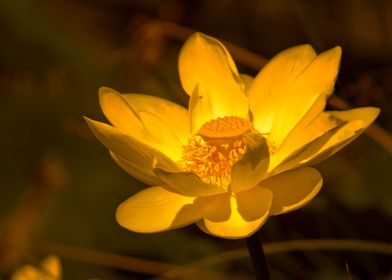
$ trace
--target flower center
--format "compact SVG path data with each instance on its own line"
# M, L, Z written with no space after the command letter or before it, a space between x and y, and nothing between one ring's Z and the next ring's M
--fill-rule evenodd
M250 122L248 120L233 116L229 116L212 120L204 124L196 134L191 137L187 145L184 146L182 162L185 170L195 173L205 182L217 185L222 188L227 189L230 184L231 178L231 171L232 167L241 157L245 153L246 145L243 135L252 129Z

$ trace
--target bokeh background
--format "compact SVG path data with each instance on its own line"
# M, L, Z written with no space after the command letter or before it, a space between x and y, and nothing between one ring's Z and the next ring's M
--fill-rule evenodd
M384 130L392 132L392 2L367 0L317 1L218 0L214 1L100 0L2 0L0 4L0 222L0 277L7 279L14 269L25 263L37 264L44 256L53 253L61 257L64 279L150 279L167 270L177 270L177 279L252 279L252 269L247 258L239 254L226 261L219 253L245 248L244 240L223 240L205 235L195 226L162 233L144 235L128 232L115 222L114 213L119 203L146 186L128 175L112 161L106 149L95 139L82 119L83 115L104 121L98 102L97 91L100 86L108 86L123 92L134 92L160 96L186 106L187 98L180 85L177 70L178 51L191 30L197 30L219 38L267 58L293 45L309 42L319 52L339 44L343 49L343 58L336 95L352 106L377 106L382 110L377 122ZM298 239L336 238L370 240L392 243L392 150L384 136L384 147L372 137L364 135L336 155L318 166L325 179L324 187L316 199L300 210L270 219L260 231L264 243ZM267 256L273 279L392 279L392 255L378 253L331 250L272 254ZM257 58L246 56L238 66L241 72L256 75ZM202 270L219 274L201 276L197 270L187 274L180 269L204 262Z

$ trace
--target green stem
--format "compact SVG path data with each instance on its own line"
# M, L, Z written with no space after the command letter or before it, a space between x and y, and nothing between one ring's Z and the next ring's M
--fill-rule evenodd
M246 239L247 246L254 270L255 274L255 279L258 280L268 280L270 279L268 267L266 261L264 252L263 247L260 241L258 235L258 231L251 236L247 238Z

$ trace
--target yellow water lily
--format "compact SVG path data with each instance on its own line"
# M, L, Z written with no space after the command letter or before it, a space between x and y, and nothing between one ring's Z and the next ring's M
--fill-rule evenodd
M134 232L146 233L159 232L195 223L206 233L225 238L243 238L251 235L263 225L269 216L282 214L304 206L318 193L322 185L322 177L317 170L309 166L327 158L342 148L364 131L380 112L377 108L362 108L344 111L324 111L327 99L333 91L341 56L341 47L336 47L317 55L310 45L302 45L290 48L276 55L259 73L255 78L239 73L233 60L226 48L216 39L200 33L196 33L187 40L180 53L179 60L179 72L182 85L186 93L190 96L188 109L169 101L153 96L138 94L121 94L109 88L101 88L99 94L100 104L105 115L113 126L86 118L88 124L98 139L108 148L113 159L131 175L152 186L133 195L118 207L116 217L120 225Z
M11 276L10 280L61 280L62 278L61 266L60 259L54 255L50 255L41 262L39 266L25 265L20 268Z

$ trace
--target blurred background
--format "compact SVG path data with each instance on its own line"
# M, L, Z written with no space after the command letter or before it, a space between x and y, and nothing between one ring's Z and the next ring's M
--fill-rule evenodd
M381 108L381 114L376 123L392 134L392 2L366 0L320 1L218 0L214 1L100 0L5 0L0 2L0 142L1 150L0 175L0 279L7 279L16 268L25 263L37 264L47 254L57 254L63 263L63 279L149 279L162 276L164 271L172 271L175 279L252 279L253 274L249 259L241 253L246 243L242 240L224 240L205 235L195 225L168 232L145 235L128 232L116 223L114 215L117 205L146 185L128 175L112 161L106 149L95 139L82 119L83 115L104 121L98 102L97 93L100 86L112 87L121 92L143 93L162 97L186 106L187 98L180 85L177 70L178 52L185 39L195 30L217 37L268 59L280 51L296 44L309 43L319 52L339 44L343 49L343 58L336 95L353 107L376 106ZM288 240L329 238L372 240L391 244L392 238L392 150L382 134L364 135L336 155L318 166L326 181L321 193L307 206L297 211L269 219L260 232L264 243ZM322 251L276 253L267 256L273 279L392 279L392 255L370 252L330 250ZM241 71L254 76L264 60L237 50L232 52ZM211 273L203 276L196 270L188 274L181 270L189 265L196 267L202 260L203 270ZM230 250L240 251L227 260L219 255Z

